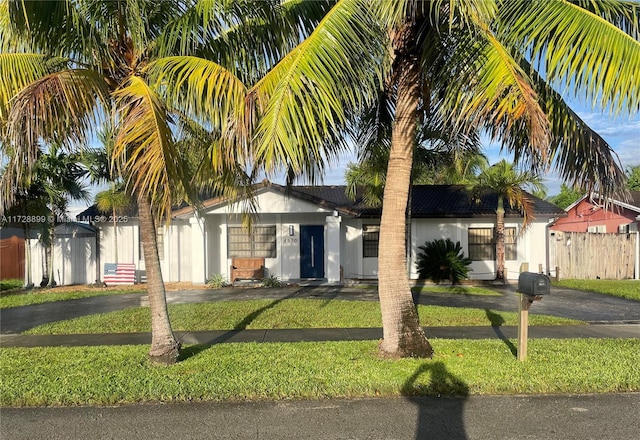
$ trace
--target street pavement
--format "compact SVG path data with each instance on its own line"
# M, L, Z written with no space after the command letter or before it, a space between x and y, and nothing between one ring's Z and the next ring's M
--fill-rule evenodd
M558 440L637 440L640 432L640 394L623 394L546 396L480 396L454 397L305 400L257 402L146 404L111 407L17 408L2 408L0 412L0 431L2 440L80 440L217 439L293 440L312 439L368 439L509 440L515 439Z

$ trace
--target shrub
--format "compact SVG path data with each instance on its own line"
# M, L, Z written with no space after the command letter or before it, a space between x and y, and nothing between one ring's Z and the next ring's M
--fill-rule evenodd
M443 280L450 280L453 285L464 279L468 278L468 274L470 270L471 259L465 257L461 247L460 242L453 243L450 239L440 239L428 242L418 248L420 251L417 256L417 266L419 277L425 279L431 279L433 282L438 283Z
M285 285L286 284L279 280L276 276L272 275L262 280L262 287L268 287L266 288L277 287L284 287Z
M213 274L215 275L211 276L207 282L207 286L211 288L217 288L228 287L229 285L226 280L224 276L221 274Z

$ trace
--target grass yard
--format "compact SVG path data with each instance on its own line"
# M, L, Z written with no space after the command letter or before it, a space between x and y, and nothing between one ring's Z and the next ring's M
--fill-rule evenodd
M300 299L288 299L284 300L266 300L226 301L209 303L168 305L173 329L177 331L191 331L245 329L311 328L334 328L381 327L381 315L378 302L336 300ZM149 313L149 309L143 307L84 317L49 324L33 328L25 333L34 334L75 334L147 332L151 331ZM518 317L516 312L501 312L478 309L418 305L421 324L425 326L464 326L517 325ZM543 315L532 314L529 319L530 325L567 325L582 324L578 321Z
M48 288L13 291L0 294L0 309L39 304L58 301L77 299L96 296L113 295L131 293L141 293L146 291L146 287L134 286L126 286L105 288L103 287L78 286L68 286L64 287Z
M598 293L621 297L640 301L640 280L582 280L568 279L566 280L554 281L553 286L582 290L592 291Z
M640 369L637 364L640 339L573 339L567 340L535 339L530 341L527 362L518 362L504 342L495 340L482 341L433 339L435 354L433 360L405 359L397 361L382 360L376 356L377 341L349 342L230 344L185 347L180 363L169 367L150 364L146 357L148 346L61 347L51 348L0 348L0 406L107 405L143 402L173 402L209 400L311 399L383 396L452 394L456 395L489 394L640 392Z

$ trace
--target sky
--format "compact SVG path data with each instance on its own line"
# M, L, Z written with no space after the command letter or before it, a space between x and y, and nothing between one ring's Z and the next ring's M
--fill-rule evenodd
M572 108L588 125L602 136L617 154L623 167L640 165L640 113L632 117L627 116L614 118L596 110L591 110L588 106L578 103L572 103ZM348 161L355 161L355 154L344 155L341 161L328 170L323 184L330 185L339 185L344 184L344 172ZM483 142L484 152L487 156L491 165L504 158L512 162L513 156L501 151L500 143L492 143L490 139L484 137ZM544 182L547 187L548 196L559 194L562 181L557 175L550 173L545 178Z
M627 116L613 117L598 110L594 110L582 103L569 101L571 106L586 123L603 137L617 154L623 167L640 165L640 112L631 117ZM353 152L345 152L340 158L327 169L324 179L323 184L328 185L343 185L345 169L348 163L357 159ZM514 157L502 153L498 143L491 143L489 139L483 139L484 151L488 158L491 165L503 158L511 161ZM551 173L546 176L544 183L547 187L547 195L551 196L559 193L562 181L555 174ZM92 203L72 202L69 207L69 216L72 218ZM270 179L275 183L284 184L284 177ZM105 188L92 188L92 193L97 192Z

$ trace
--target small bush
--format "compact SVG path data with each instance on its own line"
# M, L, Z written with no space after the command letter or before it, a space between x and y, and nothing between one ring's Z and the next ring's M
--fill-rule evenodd
M450 239L439 239L432 241L426 242L424 246L419 247L420 251L417 256L417 266L419 277L425 279L431 279L433 282L438 283L443 280L450 280L453 285L464 279L468 278L468 274L470 270L471 259L465 257L461 247L460 242L453 243Z
M24 281L20 279L8 279L4 280L0 280L0 291L3 291L15 289L23 287L24 283Z
M276 276L272 275L262 280L262 287L272 288L273 287L285 287L285 283L279 280Z
M214 274L214 275L210 277L207 283L207 286L211 288L219 288L228 287L229 285L226 280L224 276L221 274Z

